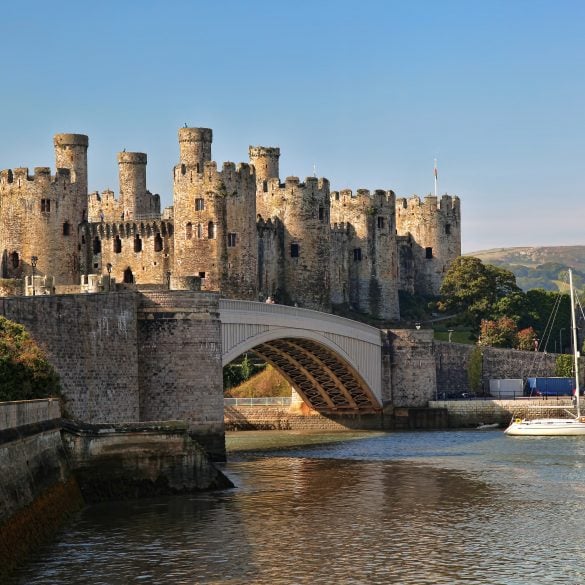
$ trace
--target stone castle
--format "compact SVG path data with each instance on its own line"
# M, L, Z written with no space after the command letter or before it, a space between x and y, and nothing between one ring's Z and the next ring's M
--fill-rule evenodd
M460 202L457 196L397 198L392 190L331 190L328 179L287 177L282 183L279 174L279 147L249 147L249 163L224 163L220 171L211 156L212 129L187 127L179 129L179 161L173 171L173 206L161 211L160 197L148 191L146 181L147 154L126 151L118 154L120 192L117 198L113 191L88 193L87 154L88 136L76 134L55 135L56 174L46 167L36 167L32 176L26 167L0 172L0 208L1 294L19 294L19 284L26 281L25 294L110 290L113 286L147 288L199 288L219 292L226 297L254 300L273 299L277 302L328 312L337 304L389 321L400 319L398 291L435 296L450 262L461 253Z

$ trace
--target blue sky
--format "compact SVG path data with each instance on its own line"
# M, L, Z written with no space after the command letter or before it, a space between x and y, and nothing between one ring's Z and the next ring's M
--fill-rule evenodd
M178 159L177 129L183 124L214 128L214 160L247 161L248 145L281 146L281 177L311 175L315 163L318 175L329 178L333 188L392 188L398 196L425 195L433 190L433 158L439 161L439 191L462 197L463 252L503 246L562 245L585 244L582 234L585 199L585 2L564 0L362 1L329 0L180 2L176 1L24 2L4 4L0 51L3 61L0 101L0 168L54 166L52 135L61 131L89 134L89 190L118 189L116 154L120 150L148 152L147 184L168 206L172 199L171 169Z

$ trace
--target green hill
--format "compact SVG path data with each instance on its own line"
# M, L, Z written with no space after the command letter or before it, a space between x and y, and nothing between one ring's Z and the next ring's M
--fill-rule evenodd
M518 284L525 291L537 288L553 291L567 289L566 272L568 268L573 268L574 283L576 288L582 291L585 289L585 246L553 246L549 247L522 247L500 248L478 251L466 254L480 259L485 263L502 267L514 273Z

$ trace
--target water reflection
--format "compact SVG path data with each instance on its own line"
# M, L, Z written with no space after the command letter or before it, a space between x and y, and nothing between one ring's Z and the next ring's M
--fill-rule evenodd
M498 433L405 433L398 435L377 435L346 443L315 444L314 436L306 438L310 446L299 446L276 452L256 452L233 456L226 470L238 488L220 493L95 506L84 511L62 534L59 543L45 549L23 569L19 584L214 584L367 583L440 584L467 583L490 584L579 583L585 579L585 560L580 550L585 531L582 524L585 443L520 442L504 438Z

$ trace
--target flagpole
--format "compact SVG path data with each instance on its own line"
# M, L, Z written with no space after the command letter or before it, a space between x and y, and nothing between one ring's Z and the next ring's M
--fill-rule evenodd
M434 162L434 192L436 198L438 195L438 173L437 164L437 160L435 157Z

